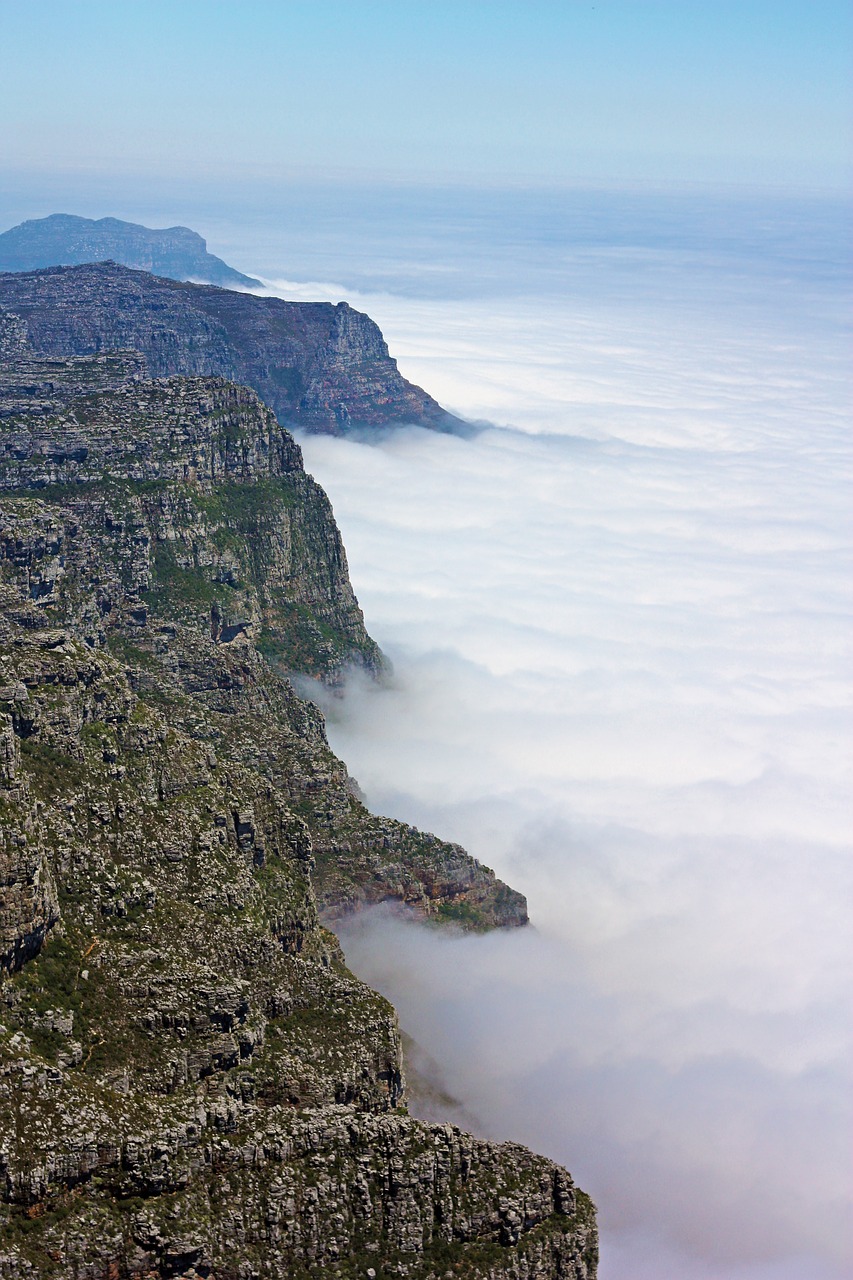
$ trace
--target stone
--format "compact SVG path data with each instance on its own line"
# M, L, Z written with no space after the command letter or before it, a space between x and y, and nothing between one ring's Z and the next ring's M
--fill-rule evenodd
M565 1170L519 1146L480 1141L450 1125L431 1126L408 1115L401 1035L393 1008L348 971L329 924L367 902L390 899L421 918L479 929L526 923L525 900L457 846L367 811L343 763L330 751L320 710L297 695L290 677L299 671L333 684L353 662L381 680L385 661L365 629L328 499L304 470L298 445L253 391L214 377L149 379L132 360L82 356L57 375L55 360L9 347L0 376L0 1280L194 1276L266 1280L395 1275L434 1280L448 1273L489 1280L592 1280L598 1261L594 1209ZM30 380L41 389L29 405L20 388Z

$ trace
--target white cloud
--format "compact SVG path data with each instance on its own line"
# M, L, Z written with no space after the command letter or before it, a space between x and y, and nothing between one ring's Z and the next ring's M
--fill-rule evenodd
M846 359L835 294L818 279L734 273L730 266L619 252L576 257L571 295L507 296L444 301L350 295L381 323L404 372L461 413L509 425L464 441L406 429L376 447L319 437L303 440L307 464L331 493L370 630L395 660L396 678L383 690L357 680L329 708L331 738L376 807L459 840L528 894L536 932L449 940L380 918L346 936L354 967L392 996L413 1036L430 1047L443 1082L493 1135L518 1138L563 1160L599 1203L604 1237L603 1280L841 1280L845 1197L849 1191L849 954L851 763L849 440L844 422Z

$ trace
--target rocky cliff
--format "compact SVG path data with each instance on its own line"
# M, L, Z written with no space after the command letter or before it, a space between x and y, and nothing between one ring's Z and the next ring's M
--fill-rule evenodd
M250 386L273 410L282 424L339 435L359 428L414 424L445 431L463 430L465 425L442 409L432 397L400 376L380 331L371 319L344 303L299 303L168 280L108 263L0 275L0 305L25 321L33 350L41 356L68 357L124 349L141 351L151 376L186 375L220 376Z
M183 226L155 229L109 217L94 220L66 214L55 214L44 218L28 220L0 234L0 271L16 272L60 265L72 265L109 260L176 280L193 280L229 288L260 288L260 282L237 271L207 251L206 242L199 234Z
M217 378L144 379L134 355L38 360L16 319L0 315L0 994L0 1276L3 1280L198 1277L226 1280L332 1277L593 1277L596 1264L594 1210L564 1170L514 1145L488 1143L408 1116L399 1033L392 1008L350 974L326 922L364 902L395 899L423 916L481 927L524 923L525 901L454 845L366 811L342 763L329 751L319 711L297 697L286 675L295 669L334 680L349 661L380 672L383 659L364 629L328 501L303 468L298 446L252 391Z

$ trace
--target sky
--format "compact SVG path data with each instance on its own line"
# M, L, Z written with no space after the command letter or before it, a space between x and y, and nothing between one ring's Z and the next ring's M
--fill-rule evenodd
M117 4L82 0L2 0L0 163L8 173L62 173L72 177L145 176L151 181L279 183L298 176L425 183L438 181L512 184L702 182L838 189L849 181L853 10L845 0L532 0L510 3L500 0L250 0L243 4L164 0Z

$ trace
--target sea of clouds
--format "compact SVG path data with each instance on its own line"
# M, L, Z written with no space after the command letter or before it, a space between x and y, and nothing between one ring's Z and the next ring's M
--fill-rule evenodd
M378 320L404 373L457 413L492 424L467 441L410 428L375 443L303 437L306 464L330 493L369 628L394 663L394 677L382 688L353 676L343 696L325 699L331 740L376 808L458 840L528 896L533 929L481 937L449 936L379 913L344 930L349 963L396 1003L420 1074L459 1100L468 1124L491 1136L518 1139L564 1162L599 1205L603 1280L840 1280L849 1273L850 1114L851 558L848 324L836 262L816 255L807 217L786 232L786 252L724 249L662 243L541 244L529 273L503 248L503 281L459 249L452 232L434 237L419 291L406 242L383 246L386 281L397 258L407 287L373 294L339 285L274 282L286 297L347 298ZM415 1109L436 1113L425 1091Z

